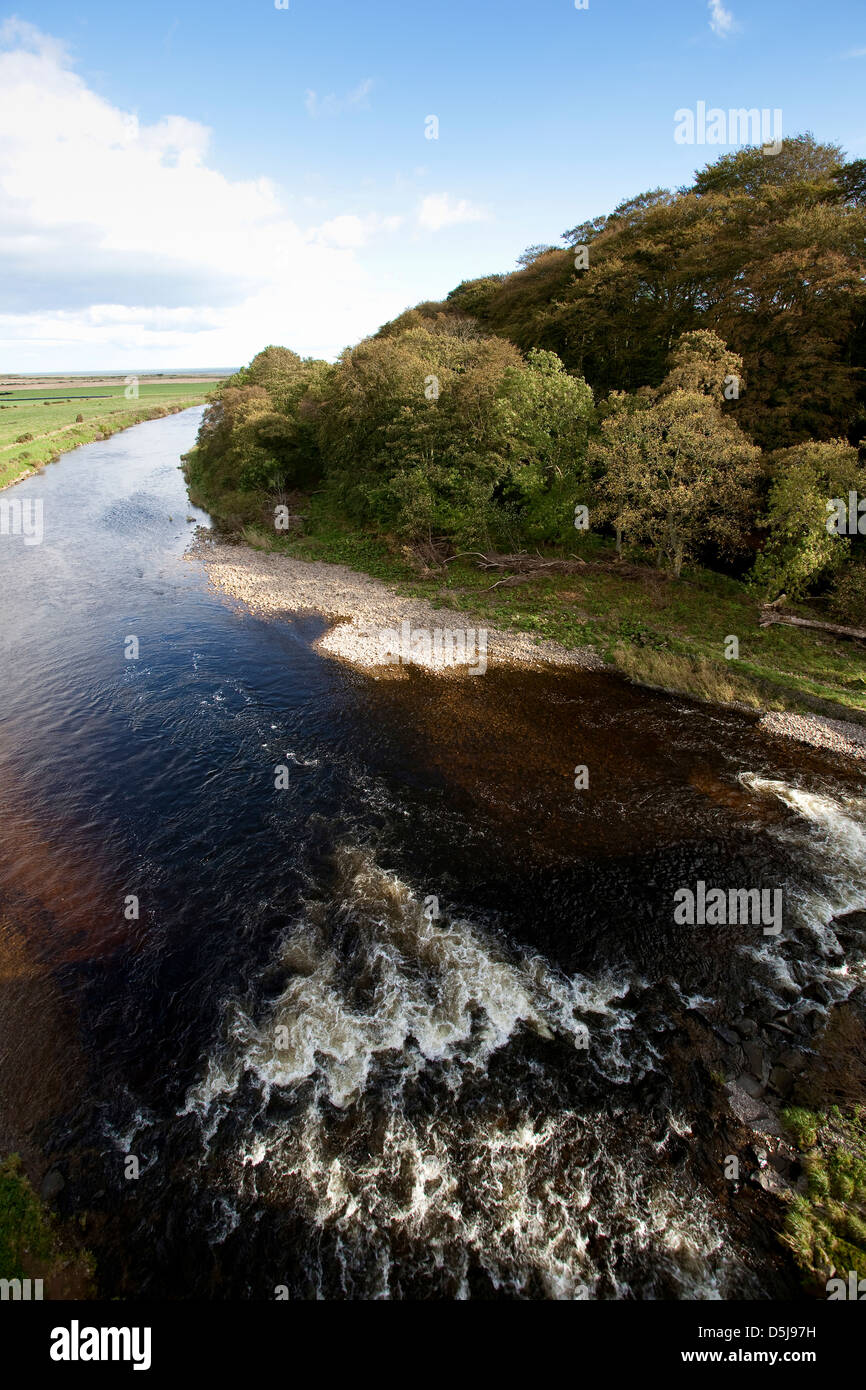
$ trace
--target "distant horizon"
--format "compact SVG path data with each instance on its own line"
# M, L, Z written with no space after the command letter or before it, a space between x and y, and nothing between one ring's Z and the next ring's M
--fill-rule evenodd
M0 380L58 377L63 378L101 376L99 377L154 376L232 375L240 370L239 366L226 367L142 368L81 369L65 371L61 370L31 370L26 372L0 371Z

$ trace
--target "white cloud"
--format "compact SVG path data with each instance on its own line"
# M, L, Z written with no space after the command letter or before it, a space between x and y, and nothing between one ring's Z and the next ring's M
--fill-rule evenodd
M465 199L452 199L448 193L428 194L422 201L418 210L417 219L419 226L427 230L436 231L444 227L483 220L487 216L482 210Z
M713 32L721 37L726 37L738 27L731 12L725 9L720 0L709 0L708 6L710 13L710 26Z
M849 58L857 58L866 56L866 47L851 49L844 55Z
M367 109L369 105L367 98L374 85L373 80L368 78L363 81L354 89L341 98L332 93L320 98L315 90L307 90L305 97L305 106L310 116L315 117L322 115L339 115L352 110Z
M374 237L396 231L402 224L403 220L400 216L381 217L376 214L371 214L363 218L355 214L344 214L329 220L316 229L313 235L314 239L321 244L347 248L357 248L369 243Z
M68 56L66 47L62 41L42 32L33 24L16 16L11 16L0 22L0 44L7 46L18 44L22 47L42 52L60 62L66 61Z
M319 229L302 226L287 215L277 185L266 177L230 180L209 163L210 132L202 123L172 114L148 125L100 97L76 74L62 45L21 20L0 25L0 370L124 366L132 357L140 365L230 365L247 359L269 341L282 341L304 353L331 356L403 307L404 292L390 291L358 262L354 250L377 230L393 230L396 219L333 217Z

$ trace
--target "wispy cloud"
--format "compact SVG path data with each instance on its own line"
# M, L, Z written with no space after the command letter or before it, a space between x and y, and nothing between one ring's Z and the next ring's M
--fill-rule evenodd
M452 199L448 193L427 195L421 202L417 217L418 225L425 230L437 231L444 227L483 220L487 217L483 210L464 199Z
M338 115L354 110L367 109L369 105L368 98L374 84L373 79L367 78L342 98L331 92L322 98L315 90L308 89L305 96L305 106L309 115L314 118L324 115Z
M733 14L724 7L720 0L709 0L708 6L710 13L710 26L713 32L720 37L728 37L737 27Z
M847 58L855 58L866 57L866 47L863 47L850 50L844 55Z
M403 218L399 216L381 216L373 213L363 217L354 214L342 214L324 223L310 233L310 239L320 244L342 248L358 248L367 244L379 234L396 232L402 224Z

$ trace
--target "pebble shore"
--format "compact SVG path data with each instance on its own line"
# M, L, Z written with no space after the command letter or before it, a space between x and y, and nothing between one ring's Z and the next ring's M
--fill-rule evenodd
M404 644L398 659L389 659L389 637L408 623L413 634L462 629L475 648L461 664L465 672L479 666L478 638L486 632L484 665L519 665L537 669L551 665L601 671L607 669L597 652L587 647L573 649L523 633L469 627L472 620L454 610L436 608L425 600L400 595L382 581L341 565L318 561L305 561L200 535L186 557L202 564L213 588L239 602L255 614L269 617L310 611L331 619L334 625L316 643L318 651L362 669L377 678L394 678L405 674L405 665L414 664L444 675L457 673L460 667L444 657L434 641ZM813 714L766 712L758 723L768 733L789 738L854 759L866 761L866 726Z
M202 562L212 587L236 599L257 615L284 615L291 612L314 612L334 620L334 625L316 642L317 649L380 678L399 677L405 665L416 665L445 674L457 674L461 666L468 671L479 664L480 636L484 633L484 659L488 665L522 665L539 668L550 664L604 671L604 661L590 648L567 649L556 642L536 639L529 634L481 628L459 611L435 608L425 600L398 595L382 581L337 564L303 560L200 537L188 555ZM393 638L407 622L413 634L462 631L466 636L467 650L472 644L474 653L458 664L444 657L439 643L416 641L400 653L399 660L389 660Z
M846 757L866 760L866 727L852 722L837 720L814 714L805 715L775 711L764 713L759 726L772 733L796 739L814 746L836 752Z

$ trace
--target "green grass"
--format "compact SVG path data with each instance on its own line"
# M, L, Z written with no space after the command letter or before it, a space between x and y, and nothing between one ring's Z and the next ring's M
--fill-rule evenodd
M808 1191L794 1201L787 1216L782 1236L807 1278L819 1283L827 1281L832 1267L844 1276L853 1269L861 1279L866 1276L866 1110L858 1105L847 1116L836 1105L827 1112L815 1112L796 1107L783 1112L783 1118L797 1146L808 1180Z
M50 1299L80 1299L94 1297L95 1261L91 1253L82 1247L79 1228L61 1223L49 1210L34 1190L23 1169L19 1156L14 1154L0 1160L0 1278L9 1280L33 1278L44 1281L44 1297ZM84 1225L81 1217L78 1226Z
M26 1277L23 1261L26 1257L43 1262L52 1258L55 1247L55 1239L50 1222L36 1194L23 1172L17 1154L0 1161L0 1277L13 1279Z
M97 383L69 388L37 388L26 386L0 394L0 488L44 466L64 452L142 421L177 411L204 402L217 383L140 382L138 399L126 400L122 380L108 384ZM80 400L84 395L95 395L109 399ZM31 401L22 397L38 397Z
M591 645L614 667L642 683L706 699L764 708L814 711L866 723L866 652L861 646L818 633L779 625L763 629L758 626L759 603L740 581L698 569L676 581L628 578L602 572L537 579L519 587L489 590L500 574L480 571L469 561L456 560L445 571L420 578L408 558L382 538L346 530L312 511L309 536L299 540L262 534L262 542L304 558L337 561L390 581L404 592L425 597L438 606L450 607L502 629L514 628L558 641L568 648ZM597 543L583 553L589 558L613 559L612 548ZM725 659L725 639L732 635L739 639L739 660ZM796 610L807 616L809 609L802 605Z

